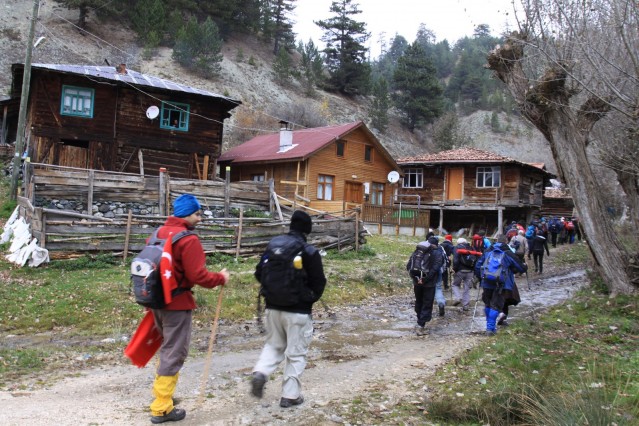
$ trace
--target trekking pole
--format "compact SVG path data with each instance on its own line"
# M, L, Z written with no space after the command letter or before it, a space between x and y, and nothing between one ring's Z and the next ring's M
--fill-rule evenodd
M477 295L473 313L471 325L469 333L472 333L473 331L474 326L475 318L478 302L480 297L481 289L481 285L478 285L477 291Z
M206 388L212 357L213 345L216 337L218 325L222 302L223 290L224 286L221 286L218 297L218 300L214 320L212 326L211 335L209 341L208 351L204 369L200 391L196 406L198 409L202 405Z
M525 272L527 283L528 290L531 291L530 283L529 281L527 269Z
M335 314L331 309L326 303L323 299L319 299L320 302L323 308L326 312L328 317L330 318L334 318L335 316Z

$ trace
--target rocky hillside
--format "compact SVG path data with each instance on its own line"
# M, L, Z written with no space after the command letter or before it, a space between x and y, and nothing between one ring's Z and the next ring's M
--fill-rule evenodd
M172 49L160 48L149 61L142 58L143 49L136 44L134 33L116 22L101 22L91 15L86 33L74 26L79 12L65 8L53 1L45 1L40 8L36 37L47 37L34 49L33 63L65 63L99 65L126 63L128 68L222 94L241 101L242 105L233 111L233 117L226 122L225 145L230 146L254 136L259 131L277 131L279 120L284 119L312 126L341 123L359 120L367 121L367 100L363 98L348 98L320 91L312 98L306 97L297 83L293 81L283 86L275 83L271 66L273 58L270 48L248 38L234 38L226 41L223 50L224 57L221 75L216 80L204 80L187 72L171 59ZM489 125L491 112L480 112L461 119L463 129L471 138L476 147L489 150L524 161L546 163L551 171L556 170L546 142L537 131L512 115L501 114L499 118L501 133L494 133ZM0 96L8 95L11 83L10 64L24 61L28 30L33 3L26 0L0 0L0 32L3 41L0 47ZM430 135L419 133L412 134L401 127L396 119L392 119L391 125L385 134L377 136L393 156L400 157L434 150Z

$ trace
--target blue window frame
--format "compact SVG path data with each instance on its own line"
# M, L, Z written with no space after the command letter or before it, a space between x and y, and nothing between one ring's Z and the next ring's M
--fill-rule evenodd
M93 118L95 90L90 88L85 88L63 85L62 87L61 106L60 111L61 115Z
M190 106L187 104L175 102L162 102L160 128L164 129L184 131L188 131L189 124Z

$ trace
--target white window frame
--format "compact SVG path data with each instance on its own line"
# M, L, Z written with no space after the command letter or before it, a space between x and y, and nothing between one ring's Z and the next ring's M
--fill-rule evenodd
M423 188L423 168L419 168L415 167L416 168L407 168L403 170L404 178L403 177L402 188Z
M478 166L476 173L476 188L497 188L501 187L501 166Z

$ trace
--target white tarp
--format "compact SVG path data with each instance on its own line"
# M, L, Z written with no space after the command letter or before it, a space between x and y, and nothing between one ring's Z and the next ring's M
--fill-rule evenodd
M25 222L24 218L18 217L18 207L16 209L5 225L3 233L0 240L3 243L11 241L9 249L10 254L6 256L7 260L20 266L24 266L28 262L29 266L36 267L45 262L49 262L49 255L48 250L38 247L36 238L32 238L29 225Z

